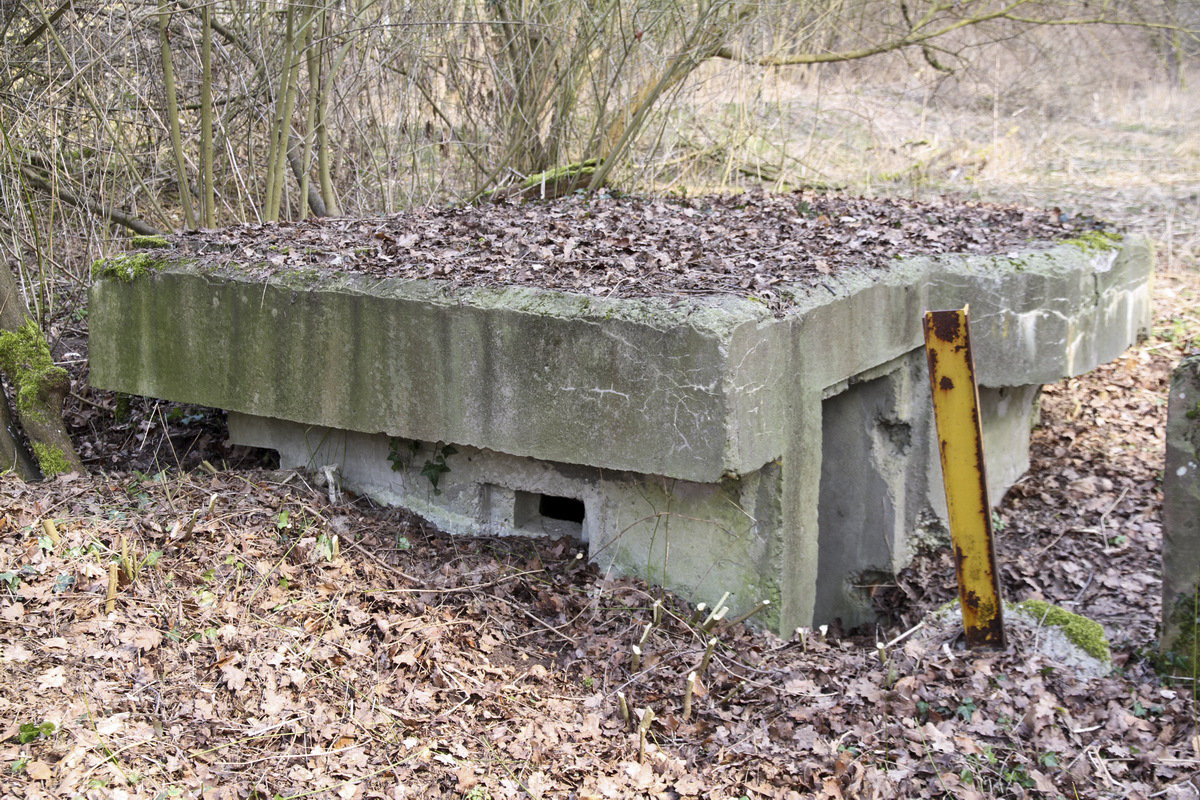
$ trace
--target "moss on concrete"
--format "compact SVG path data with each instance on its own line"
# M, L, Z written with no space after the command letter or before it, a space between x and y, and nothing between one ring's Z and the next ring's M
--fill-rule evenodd
M1173 634L1159 660L1159 668L1161 672L1182 677L1195 678L1200 677L1200 599L1200 587L1197 587L1192 595L1179 597L1174 607L1166 617L1166 628Z
M132 238L132 247L135 249L163 249L172 247L171 243L163 235L137 235Z
M1064 243L1074 245L1086 253L1090 254L1115 250L1120 248L1124 239L1122 235L1114 232L1101 230L1094 230L1066 240Z
M165 266L166 262L162 256L158 256L145 252L136 252L119 255L105 259L100 259L93 263L91 273L93 278L113 278L125 282L130 282L138 278L157 272Z
M65 453L59 448L48 445L41 442L33 442L31 446L38 465L43 475L48 478L53 476L70 472L72 468Z
M41 400L39 393L46 387L68 381L67 372L54 364L47 344L35 321L28 320L16 331L0 331L0 369L9 376L16 392L16 402L18 413L25 419L36 419L41 413Z
M584 178L590 178L595 172L598 161L594 159L589 159L582 162L556 167L530 176L518 186L522 190L528 190L545 185L555 189L560 182L578 183Z
M1111 661L1111 654L1108 642L1102 626L1094 621L1039 600L1027 600L1016 604L1016 608L1025 612L1045 625L1054 626L1062 630L1068 640L1093 657L1107 663Z
M276 277L280 284L289 288L306 290L317 287L321 281L321 273L314 268L289 270L279 273Z

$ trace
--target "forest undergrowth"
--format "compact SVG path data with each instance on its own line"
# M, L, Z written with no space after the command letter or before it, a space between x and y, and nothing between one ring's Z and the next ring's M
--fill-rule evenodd
M955 619L932 613L955 593L952 563L944 550L924 554L876 599L888 625L852 633L803 629L786 640L739 624L706 630L688 605L637 580L599 573L572 542L448 537L408 515L312 486L303 475L270 469L269 456L227 445L220 415L211 410L116 396L86 388L86 306L68 286L47 326L57 359L76 377L67 417L90 473L40 485L0 477L0 797L403 798L885 798L1200 798L1200 735L1190 682L1167 683L1154 671L1161 563L1161 478L1167 383L1172 365L1198 347L1197 148L1190 109L1158 124L1108 116L1103 139L1085 137L1092 111L1056 118L1025 142L1026 123L982 164L969 143L919 170L892 168L910 138L862 94L823 98L853 109L885 156L861 158L851 191L919 197L930 192L1060 206L1063 213L1106 216L1160 243L1154 333L1111 364L1046 389L1029 469L996 511L1000 571L1008 600L1044 599L1098 620L1113 644L1113 673L1093 679L1038 651L1039 630L1015 630L1008 651L981 655L960 650ZM922 121L992 141L1001 105L980 117L949 103ZM835 184L855 168L838 140L804 156ZM906 94L891 104L898 114L914 112L926 101Z

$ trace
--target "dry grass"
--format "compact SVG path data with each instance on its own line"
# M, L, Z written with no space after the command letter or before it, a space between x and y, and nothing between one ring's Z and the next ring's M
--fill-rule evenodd
M1064 212L1111 219L1162 244L1163 271L1195 264L1200 248L1200 100L1193 91L1168 85L1165 72L1150 65L1111 70L1094 39L1080 32L1077 44L1087 56L1058 66L1028 60L1018 52L989 51L974 67L949 77L899 58L854 70L844 67L783 71L709 64L664 122L666 153L652 166L647 188L685 192L728 191L759 185L778 190L807 186L840 188L867 195L924 197L948 193L972 199L1063 208ZM1145 50L1106 54L1120 63L1145 62Z

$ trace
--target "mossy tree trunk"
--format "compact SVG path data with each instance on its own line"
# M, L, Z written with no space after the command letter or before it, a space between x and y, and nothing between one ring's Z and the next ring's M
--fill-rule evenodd
M22 447L6 396L0 391L0 473L12 472L25 481L35 480L40 477L40 473L28 452Z
M47 477L70 472L83 472L84 468L63 423L61 408L71 385L66 371L54 364L48 345L37 324L26 312L18 292L15 278L10 270L0 267L0 373L8 383L15 398L15 409L10 409L5 399L0 415L0 468L13 471L25 480L36 479L39 473ZM33 452L32 461L15 434L14 421L21 426Z

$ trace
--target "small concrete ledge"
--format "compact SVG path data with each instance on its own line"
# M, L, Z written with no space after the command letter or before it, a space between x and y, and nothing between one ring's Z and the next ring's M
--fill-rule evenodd
M1160 650L1163 664L1167 672L1194 679L1200 674L1200 355L1182 360L1173 372L1168 405L1166 460L1163 483L1164 505L1163 590Z
M99 276L91 288L91 379L99 387L228 409L234 441L278 449L284 466L337 465L345 485L414 508L452 532L572 533L588 543L592 558L710 603L729 590L734 613L771 598L771 625L781 631L840 617L849 625L870 618L869 597L859 586L906 563L920 537L944 537L939 469L931 429L920 320L924 309L970 306L993 500L1024 471L1039 385L1088 370L1120 354L1149 323L1151 256L1144 241L1127 240L1108 248L1067 245L1007 256L916 258L886 271L841 271L817 289L795 288L790 308L779 318L753 299L707 296L681 301L601 298L525 288L457 289L433 281L291 274L256 279L233 267L208 270L161 251L161 269L130 280ZM454 445L435 489L428 473L442 451L442 442Z

